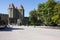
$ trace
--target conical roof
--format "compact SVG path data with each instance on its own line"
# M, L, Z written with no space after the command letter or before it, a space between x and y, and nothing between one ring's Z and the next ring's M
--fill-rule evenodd
M21 10L24 9L22 5L21 5L17 8Z
M9 5L9 8L15 8L13 3Z

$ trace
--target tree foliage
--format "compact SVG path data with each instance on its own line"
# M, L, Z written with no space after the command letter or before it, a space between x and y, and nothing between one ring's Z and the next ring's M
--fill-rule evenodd
M36 11L34 10L33 9L30 13L30 18L31 22L35 22L38 20L38 17L39 17L39 20L43 21L41 22L47 25L49 25L60 24L60 3L55 1L56 0L48 0L46 3L38 4L38 7ZM32 18L32 19L31 20L31 18ZM32 21L32 20L33 20L34 21ZM37 16L37 15L38 15L38 16Z
M54 16L52 18L53 22L56 22L54 23L60 24L60 3L57 3L54 8Z
M35 24L37 21L37 13L35 9L31 11L30 10L30 14L29 21L31 21L31 24Z

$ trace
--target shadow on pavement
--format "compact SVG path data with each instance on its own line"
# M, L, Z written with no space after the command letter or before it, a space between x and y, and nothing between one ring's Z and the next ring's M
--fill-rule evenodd
M24 30L24 28L17 28L8 27L4 28L0 28L0 31L7 31L18 30Z

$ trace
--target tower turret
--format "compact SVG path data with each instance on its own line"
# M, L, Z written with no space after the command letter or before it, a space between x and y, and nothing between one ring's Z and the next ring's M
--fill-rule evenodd
M24 16L24 9L22 5L21 4L19 8L18 6L18 9L21 14L21 16L25 17Z
M9 8L15 8L13 3L9 5Z
M15 11L14 10L15 8L13 2L11 5L10 3L8 10L9 18L14 18L15 16L14 15Z

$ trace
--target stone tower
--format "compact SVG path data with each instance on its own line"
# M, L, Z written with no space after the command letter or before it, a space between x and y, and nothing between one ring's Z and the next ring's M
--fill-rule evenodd
M21 4L18 8L19 14L19 19L17 20L20 20L20 24L23 24L24 22L24 9L22 5Z
M15 14L15 8L13 3L9 5L8 11L9 15L8 13L9 17L10 18L15 18L14 12Z
M24 17L24 9L22 5L21 4L19 8L18 6L18 9L22 17Z
M13 3L9 5L8 12L9 19L8 20L9 23L15 23L15 25L17 21L15 20L17 20L16 17L16 12L14 4Z

